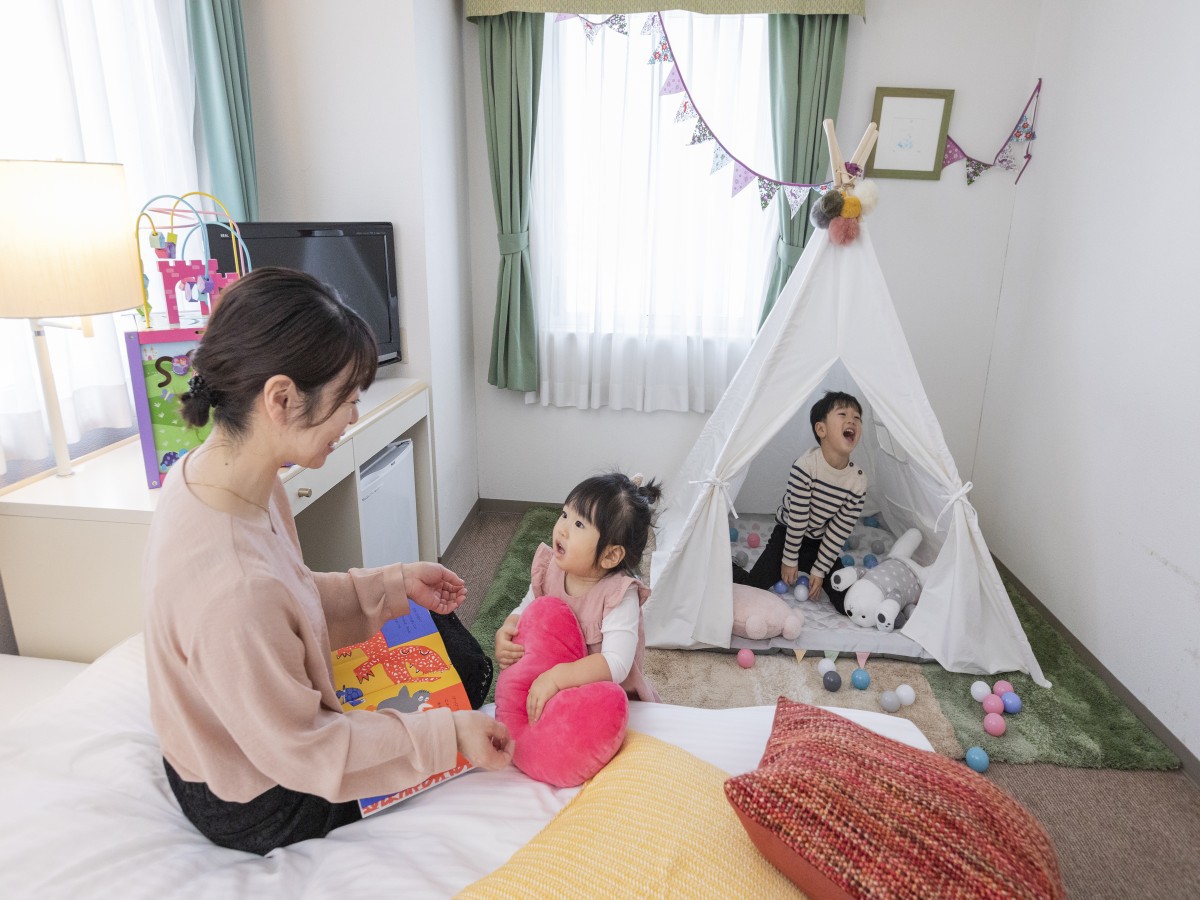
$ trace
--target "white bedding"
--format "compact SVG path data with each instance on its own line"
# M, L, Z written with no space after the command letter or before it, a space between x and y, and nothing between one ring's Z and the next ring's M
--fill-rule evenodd
M502 865L576 794L578 789L555 789L531 780L512 768L498 773L471 772L407 800L391 810L333 832L329 837L277 850L264 857L215 847L197 833L178 809L164 776L157 741L150 725L141 638L135 636L86 668L60 692L0 726L0 897L326 897L445 898ZM757 766L772 722L773 707L710 710L634 702L629 727L672 742L734 775ZM835 710L879 733L930 751L932 747L911 721L874 712Z

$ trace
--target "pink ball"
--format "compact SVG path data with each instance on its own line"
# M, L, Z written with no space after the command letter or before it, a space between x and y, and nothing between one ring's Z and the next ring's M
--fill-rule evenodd
M989 713L984 717L983 724L984 730L990 735L997 737L1002 736L1006 730L1006 722L1002 715L997 713Z
M747 537L747 545L751 548L756 548L760 546L761 542L761 538L758 532L751 532Z
M1000 713L1004 712L1004 705L1002 699L998 696L994 694L989 694L982 700L982 706L985 714Z
M737 660L740 666L747 669L752 667L755 662L755 655L753 651L748 648L741 648L737 654Z
M1005 680L998 680L993 686L993 693L997 696L1002 696L1003 694L1014 690L1011 684Z
M852 243L859 235L859 222L855 218L839 218L830 220L829 229L829 240L833 243L839 245L846 245Z

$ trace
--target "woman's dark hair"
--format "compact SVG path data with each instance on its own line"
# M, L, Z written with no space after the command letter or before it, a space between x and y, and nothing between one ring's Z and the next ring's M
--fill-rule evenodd
M853 395L844 392L826 391L823 397L812 406L810 413L810 423L815 438L820 444L820 439L816 431L816 424L823 421L834 410L846 407L853 409L861 416L862 412L861 404Z
M214 422L235 435L245 434L256 399L267 380L276 375L288 376L303 394L302 416L307 424L315 424L325 388L345 370L350 374L332 403L325 405L330 414L357 389L365 389L373 382L378 364L378 348L368 325L340 300L334 289L303 272L277 267L265 267L253 270L223 290L192 360L195 376L189 384L190 390L181 396L183 418L190 426L205 426L211 412Z
M647 543L653 522L652 509L662 495L660 483L652 479L647 483L639 485L623 474L615 472L586 479L571 491L565 502L591 523L599 532L595 562L598 563L606 548L613 545L623 547L625 552L620 568L630 575L636 575Z

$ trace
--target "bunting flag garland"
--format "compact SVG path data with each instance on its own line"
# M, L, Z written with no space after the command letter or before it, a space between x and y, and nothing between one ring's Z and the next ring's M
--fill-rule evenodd
M1032 158L1031 145L1036 138L1035 124L1037 107L1043 80L1039 78L1031 95L1017 122L990 165L967 155L948 134L943 161L943 168L961 160L965 160L967 184L972 185L984 172L994 167L1010 172L1017 171L1014 183L1019 183L1020 178ZM1019 164L1019 154L1024 158L1023 164Z
M752 170L731 153L717 137L699 111L679 69L661 13L652 11L641 25L640 34L653 40L653 50L646 64L670 63L670 69L659 91L660 96L683 94L683 98L674 116L675 123L696 122L687 146L713 142L714 148L710 174L714 174L734 162L731 196L735 196L757 179L760 205L765 210L778 193L786 197L791 217L795 217L814 190L822 197L833 188L833 181L811 184L779 181ZM948 134L942 162L943 168L964 160L967 184L971 185L991 168L1017 172L1014 183L1018 182L1032 158L1031 145L1035 139L1036 111L1042 83L1039 78L1031 96L1009 136L990 164L969 156ZM578 18L589 43L600 28L606 27L622 35L628 35L628 16L617 14L595 23L579 14L558 13L555 22ZM857 178L864 174L860 167L847 165L848 174Z

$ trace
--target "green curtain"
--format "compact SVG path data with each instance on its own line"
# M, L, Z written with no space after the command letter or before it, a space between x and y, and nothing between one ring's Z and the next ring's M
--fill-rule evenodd
M827 117L836 121L842 91L849 17L842 15L769 15L768 20L771 104L775 170L780 180L798 183L819 183L828 177L829 157L823 122ZM776 257L764 302L759 326L768 316L813 230L808 218L809 203L818 195L811 191L808 200L792 218L789 204L781 195L775 204L781 228Z
M241 0L187 0L187 25L190 45L195 59L197 106L203 125L204 146L212 177L213 194L221 201L235 220L255 220L259 215L258 195L249 85L244 40Z
M483 98L492 190L498 232L500 263L488 382L497 387L524 392L538 389L538 353L529 250L530 183L540 81L545 16L540 13L507 13L478 19Z

